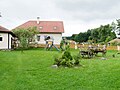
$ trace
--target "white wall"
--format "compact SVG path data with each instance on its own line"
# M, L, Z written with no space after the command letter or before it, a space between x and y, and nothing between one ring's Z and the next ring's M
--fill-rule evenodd
M40 35L40 41L35 41L39 43L37 44L46 44L45 39L44 41L44 37L47 36L45 35L50 36L54 38L54 44L60 44L60 43L62 39L62 34L37 34Z
M2 41L0 41L0 49L8 49L8 33L0 33L0 37L2 37ZM9 35L9 49L11 49L11 37L12 37L10 33Z
M11 44L12 40L11 42L12 35L10 34L9 34L9 49L11 49Z

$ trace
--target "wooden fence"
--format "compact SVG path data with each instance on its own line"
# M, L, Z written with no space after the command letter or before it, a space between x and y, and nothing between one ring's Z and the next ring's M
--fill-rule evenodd
M117 46L107 46L107 50L117 50ZM42 47L43 48L47 46L44 44L39 44L37 45L32 45L30 46L37 47ZM75 44L70 44L70 48L74 48L73 49L75 48ZM78 48L82 46L81 44L77 44L77 46ZM59 48L60 48L60 45L55 45ZM88 45L84 45L84 47L88 47Z
M117 46L107 46L107 50L117 50ZM70 48L75 48L75 44L70 44ZM81 47L83 45L77 44L77 47ZM84 47L88 47L88 45L84 45Z

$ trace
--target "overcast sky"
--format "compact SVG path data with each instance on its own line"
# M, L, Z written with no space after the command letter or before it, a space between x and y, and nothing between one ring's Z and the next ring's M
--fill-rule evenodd
M74 34L78 34L77 33L86 31L89 29L95 28L101 25L102 23L102 25L110 23L115 20L120 18L120 0L0 0L0 10L2 17L1 19L0 17L0 25L1 25L9 29L12 29L21 24L30 20L36 20L36 16L37 18L39 15L41 21L45 20L50 21L48 20L57 21L63 21L64 25L65 33L62 35L67 36Z

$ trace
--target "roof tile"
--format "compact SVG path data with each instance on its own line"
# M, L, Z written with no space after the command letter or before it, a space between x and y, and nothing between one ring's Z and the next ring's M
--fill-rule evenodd
M25 28L32 27L36 26L41 33L64 33L64 29L63 22L61 21L39 21L39 23L36 22L38 21L29 21L17 27L18 28ZM41 29L41 27L42 27L42 28ZM56 28L56 29L55 30L55 28Z
M12 32L7 29L1 26L0 27L0 32Z

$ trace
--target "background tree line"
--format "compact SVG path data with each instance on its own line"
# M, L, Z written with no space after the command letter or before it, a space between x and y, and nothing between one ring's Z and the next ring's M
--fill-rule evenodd
M85 32L81 32L78 34L74 34L70 37L66 37L68 38L66 39L73 40L80 43L83 42L99 43L105 43L110 41L111 40L115 39L116 37L115 31L119 31L120 33L120 19L116 20L117 21L116 25L113 21L112 24L102 25L100 27L92 29L90 29Z

